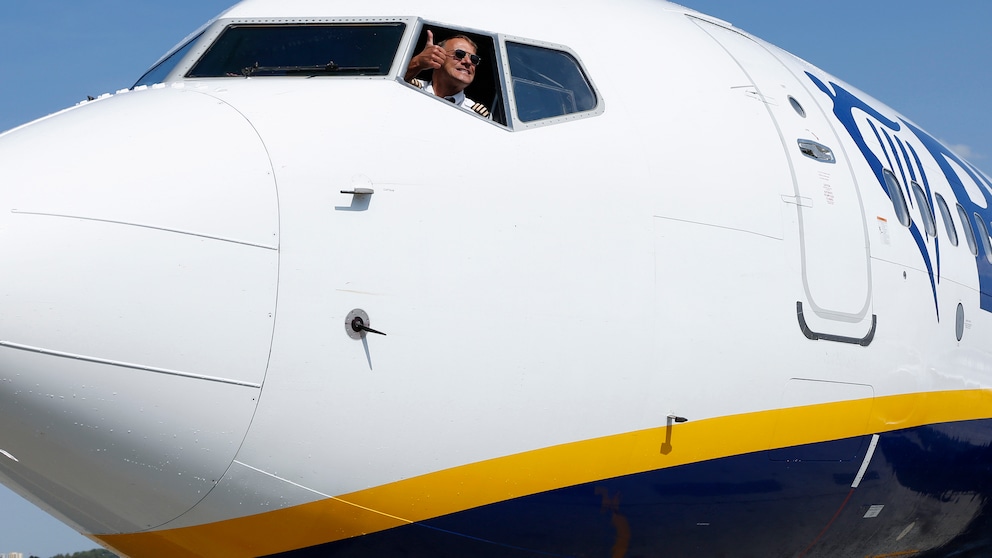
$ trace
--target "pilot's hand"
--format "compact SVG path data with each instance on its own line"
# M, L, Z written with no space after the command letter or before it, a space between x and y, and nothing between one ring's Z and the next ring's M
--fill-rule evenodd
M447 56L447 54L443 47L434 44L432 30L427 30L427 41L424 49L418 54L412 58L408 67L407 80L412 79L419 72L426 69L439 69L443 64Z

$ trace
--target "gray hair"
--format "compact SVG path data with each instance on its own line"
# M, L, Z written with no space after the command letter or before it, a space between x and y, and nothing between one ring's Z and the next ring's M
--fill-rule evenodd
M473 40L468 37L464 35L457 35L445 39L437 44L438 46L445 47L446 43L450 40L456 39L460 39L464 40L470 44L477 52L478 50L478 46Z

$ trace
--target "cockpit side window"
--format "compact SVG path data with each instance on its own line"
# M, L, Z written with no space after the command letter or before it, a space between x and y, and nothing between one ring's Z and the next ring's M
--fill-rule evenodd
M523 122L529 122L593 110L597 105L597 96L576 59L565 51L539 46L507 41L506 46L517 117Z
M131 88L143 85L152 85L164 81L168 75L179 63L183 59L201 35L197 35L189 40L183 45L144 74Z
M404 23L355 23L351 24L237 24L228 26L187 74L187 78L238 76L310 76L317 75L338 76L381 76L388 75L405 28Z
M422 51L427 43L428 31L430 31L436 44L455 36L465 36L475 43L480 62L476 68L473 82L463 91L467 97L484 105L489 111L494 122L506 125L506 118L500 76L500 60L494 37L486 34L424 22L413 52L414 56ZM415 78L424 81L430 81L432 72L424 69Z
M412 47L406 61L414 67L412 60L425 51L429 30L436 45L449 38L461 35L467 37L476 44L480 62L476 67L474 81L464 90L465 96L488 107L492 121L513 130L542 126L601 114L604 109L602 100L579 60L567 47L519 37L471 31L424 22L417 41ZM432 70L425 69L415 76L404 77L416 86L427 89L424 83L432 78ZM415 67L423 67L419 61Z

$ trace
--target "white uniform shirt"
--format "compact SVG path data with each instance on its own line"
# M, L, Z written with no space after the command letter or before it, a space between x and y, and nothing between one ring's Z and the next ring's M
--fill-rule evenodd
M486 106L471 99L466 96L462 90L454 95L444 97L446 100L475 112L486 118L491 118L490 112ZM431 82L414 78L410 83L415 86L434 95L434 91Z

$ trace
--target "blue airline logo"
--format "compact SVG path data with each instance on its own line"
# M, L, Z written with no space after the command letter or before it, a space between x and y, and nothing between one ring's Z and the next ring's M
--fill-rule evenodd
M926 173L917 146L924 148L936 163L957 200L969 215L979 215L986 224L992 222L992 180L955 154L934 138L905 120L891 120L862 100L836 83L825 84L815 76L806 72L813 83L833 101L833 113L846 129L859 148L873 172L879 186L890 197L894 194L888 191L883 171L887 169L899 177L901 186L905 189L904 197L911 204L916 202L909 188L911 181L919 182L931 202L929 207L935 207L930 185L931 179ZM940 281L940 245L937 238L929 238L913 221L909 228L929 275L935 304L937 308L937 285ZM992 313L992 255L985 250L986 243L979 240L976 262L981 292L981 308ZM959 172L965 173L979 188L984 204L976 203L969 194ZM878 146L884 160L871 148L865 136L869 129L873 143ZM866 128L859 127L859 117L865 117ZM982 232L976 228L976 235Z

